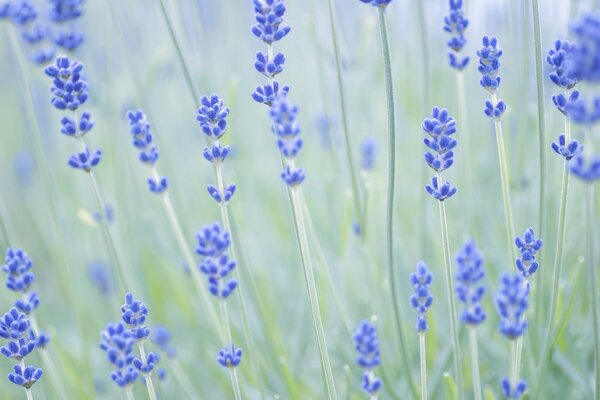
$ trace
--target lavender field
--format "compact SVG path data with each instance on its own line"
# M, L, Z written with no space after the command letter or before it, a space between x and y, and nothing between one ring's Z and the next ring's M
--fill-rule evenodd
M515 399L600 400L600 192L600 1L594 0L87 0L0 0L0 279L0 399L307 399Z

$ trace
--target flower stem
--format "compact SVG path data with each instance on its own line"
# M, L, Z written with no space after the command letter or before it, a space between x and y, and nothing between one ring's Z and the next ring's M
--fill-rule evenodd
M180 363L177 359L170 359L170 365L173 370L175 378L177 382L178 386L182 387L185 392L188 399L201 399L201 397L194 387L189 377Z
M126 395L127 399L128 400L135 400L131 387L127 387L125 390Z
M462 399L462 365L458 331L456 308L455 293L452 273L451 268L450 251L445 205L445 201L438 201L441 227L441 234L444 262L444 267L446 284L447 298L449 307L450 321L452 334L453 350L453 357L455 373L455 379L457 387L458 398ZM438 173L438 182L441 182L441 175Z
M27 400L33 400L33 396L31 391L30 388L25 388L25 389ZM22 371L24 371L26 367L25 368L25 363L23 357L20 361L20 363Z
M56 394L58 394L61 399L65 399L67 398L65 389L63 384L63 380L58 373L56 366L52 358L49 354L46 348L37 347L37 351L38 350L44 364L44 367L48 370L50 377L51 384ZM33 334L37 337L40 332L35 316L31 313L29 317Z
M427 400L428 397L427 392L427 377L426 354L426 348L425 333L419 333L419 342L420 364L421 386L421 400Z
M459 112L461 127L461 134L465 157L464 167L463 171L465 176L466 185L467 213L468 224L471 234L475 236L475 223L473 202L472 167L471 138L469 132L469 122L466 101L464 75L462 71L458 71L456 74L456 83L458 95Z
M475 327L468 328L469 336L470 349L471 361L471 369L473 386L474 396L474 400L482 400L481 384L479 366L478 346L477 337L477 332Z
M351 179L354 206L357 219L360 229L364 228L365 221L360 194L358 187L358 183L354 165L352 149L350 141L350 135L349 131L345 95L342 74L341 60L336 31L333 4L333 0L328 0L329 12L329 20L334 53L338 91L340 100L340 107L342 118L342 124L344 135L345 148L349 174ZM364 235L361 236L364 241Z
M337 399L334 379L328 352L323 324L319 307L319 303L308 239L305 225L305 221L302 203L302 198L299 186L291 188L291 205L296 223L296 234L300 249L301 256L311 312L322 366L325 384L327 389L328 399L333 400Z
M535 52L536 83L537 93L538 124L539 150L539 172L540 176L539 197L539 228L541 233L544 234L545 210L545 202L544 202L546 186L546 155L545 122L544 97L542 55L541 33L538 0L531 0L533 12L532 12L534 32Z
M511 260L515 260L516 258L515 250L513 245L514 231L511 202L508 165L505 147L502 123L500 119L494 119L497 147L498 154L502 188L504 209L506 233L508 240L509 252L511 255ZM498 101L496 94L493 92L491 96L494 107L497 105Z
M384 7L378 7L380 34L381 36L386 88L388 125L388 175L386 205L386 248L392 300L402 362L404 371L410 371L410 365L405 347L401 321L401 314L397 294L394 259L393 242L394 244L393 227L394 217L393 213L394 209L395 175L395 151L396 147L395 140L395 107L392 70L389 40L385 11ZM415 398L419 397L411 374L406 372L409 386Z
M220 299L220 306L223 328L224 333L225 331L225 340L226 346L233 346L232 335L229 320L227 306L225 299ZM237 376L235 373L235 368L229 368L230 372L230 376L234 393L234 398L237 400L241 400L241 393ZM221 288L218 289L221 291Z
M595 368L594 399L600 400L600 336L598 324L599 320L597 298L598 294L596 268L597 266L594 259L594 232L593 228L594 208L594 186L589 183L588 194L586 204L586 229L587 227L586 248L587 268L589 274L590 288L590 299L592 311L593 330L594 340L594 354Z
M518 346L516 340L511 340L510 343L510 384L511 388L515 388L517 386L518 382L517 358L517 353L518 349L517 348Z
M162 203L170 225L177 242L191 273L193 283L197 291L200 295L204 304L204 307L214 327L219 333L220 329L220 323L219 318L213 304L210 300L206 286L203 284L201 275L196 266L192 252L186 240L177 215L170 199L168 191L165 191L162 195ZM158 180L160 176L154 167L151 172L154 179Z
M157 400L157 398L154 387L153 382L151 377L151 373L145 373L144 376L147 389L149 397L150 400ZM140 342L138 345L140 356L140 358L143 364L146 364L146 356L144 348L143 342Z

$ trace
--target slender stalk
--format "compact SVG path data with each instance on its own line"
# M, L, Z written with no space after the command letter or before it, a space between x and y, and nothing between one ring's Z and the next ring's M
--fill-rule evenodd
M342 74L341 60L336 30L333 4L333 0L328 0L329 18L336 70L336 74L342 120L342 124L344 135L345 148L348 167L352 185L353 198L353 202L358 223L361 229L363 229L365 222L358 185L357 176L355 171L348 123L345 95ZM361 234L362 240L365 240Z
M544 202L546 186L546 154L547 152L545 134L545 122L544 99L542 51L540 21L538 0L531 0L533 12L532 12L534 32L535 52L536 81L537 95L538 122L539 166L540 171L539 202L539 228L541 233L544 234L545 211L545 202Z
M421 388L421 400L427 400L428 397L427 392L427 377L426 354L426 350L425 333L419 333L419 342L420 364Z
M523 334L516 339L515 352L515 357L514 368L515 380L514 382L516 386L516 384L520 373L522 356L524 339L524 334Z
M177 38L172 24L164 4L164 0L159 0L160 7L162 15L169 32L169 35L174 46L175 46L177 57L180 63L181 67L183 71L189 93L192 98L194 105L196 105L199 99L189 70L182 51Z
M225 299L220 299L220 306L223 326L223 330L225 333L226 339L225 337L226 346L233 346L232 334L230 326L229 321L227 306ZM231 381L234 393L234 398L237 400L241 400L241 393L238 378L237 380L237 375L235 372L235 368L229 368ZM220 292L222 288L220 286L219 290ZM222 285L222 282L219 283Z
M255 348L253 337L250 329L248 315L243 293L242 285L237 286L238 296L238 303L240 307L243 331L246 344L246 355L249 359L254 381L257 385L260 393L260 397L263 397L262 388L262 384L259 384L259 375L255 364L252 357L248 357L248 353L253 352ZM227 204L226 202L222 202L220 205L221 216L224 229L230 233L231 237L231 244L230 249L231 255L234 260L238 260L233 236ZM224 194L225 188L222 170L222 166L219 164L215 164L215 168L219 193ZM237 268L233 270L233 276L239 283L240 281L238 270Z
M150 372L146 374L144 374L145 381L149 397L150 400L157 400L157 398ZM140 356L141 361L145 364L146 362L146 356L144 348L143 342L140 342L138 345Z
M31 391L30 388L25 388L25 389L27 400L33 400L33 396ZM23 372L25 369L25 363L23 357L20 361L20 364Z
M170 199L168 191L165 191L162 195L162 203L170 225L179 247L189 268L192 278L193 283L197 291L201 296L205 310L209 314L209 318L212 322L214 327L219 331L220 322L212 302L210 300L206 286L203 283L200 273L196 267L192 252L186 239L177 215ZM160 176L154 167L151 172L154 179L158 180Z
M477 336L477 332L475 327L468 327L470 348L472 381L473 383L474 399L477 400L482 400L481 382L480 377L479 364L478 347Z
M385 74L387 104L388 126L388 177L386 203L386 249L394 314L395 321L400 348L401 357L403 365L408 381L409 386L415 398L419 397L411 374L407 371L410 371L410 365L405 347L401 321L401 314L397 294L393 245L394 241L393 229L394 215L395 171L395 152L396 148L395 139L395 105L393 85L393 79L388 31L385 12L385 7L379 7L378 10L383 59Z
M185 370L181 365L179 361L175 359L171 359L170 362L171 367L178 385L180 387L184 390L186 395L188 399L196 399L200 400L202 398L195 388Z
M600 350L599 313L597 301L598 294L596 270L597 266L594 257L594 225L593 221L594 217L594 186L589 183L588 194L586 204L586 248L587 268L589 276L590 286L590 299L592 311L592 315L594 342L594 360L595 366L594 399L600 400Z
M441 235L444 258L444 267L446 284L447 298L449 309L452 336L453 350L453 358L455 373L455 379L457 386L458 399L462 399L462 367L461 354L458 333L455 293L451 267L450 248L449 244L445 205L444 201L438 201L441 227ZM438 182L442 182L440 173L438 175Z
M473 202L472 163L471 140L469 129L469 123L466 102L464 74L461 70L456 73L456 83L458 95L459 110L461 134L465 157L464 170L466 184L467 212L468 224L472 235L475 235L475 223Z
M38 347L37 349L41 357L45 367L49 373L50 377L51 384L53 388L56 393L62 400L67 398L65 389L63 383L63 381L58 373L56 366L53 360L50 356L48 352L45 348ZM31 327L34 334L36 337L40 331L35 316L30 313L29 318L31 323Z
M517 386L518 382L517 359L517 343L515 340L511 340L510 343L510 382L511 388L515 388Z
M508 165L504 141L504 137L501 119L494 119L495 129L500 170L504 209L506 232L508 240L509 252L511 255L511 260L515 260L516 256L514 246L512 245L514 236L514 229L511 202ZM491 97L494 108L498 102L497 95L492 92Z
M128 400L135 400L131 387L127 387L125 390L126 395L127 399Z
M291 188L291 205L296 223L296 234L299 245L309 300L310 307L323 371L324 379L328 395L328 399L333 400L337 399L334 379L328 352L325 334L323 324L319 307L319 303L308 239L307 232L305 226L305 220L302 205L302 198L299 186Z
M6 220L5 222L4 205L2 201L2 198L0 196L0 238L2 242L3 247L9 247L10 243L9 235Z

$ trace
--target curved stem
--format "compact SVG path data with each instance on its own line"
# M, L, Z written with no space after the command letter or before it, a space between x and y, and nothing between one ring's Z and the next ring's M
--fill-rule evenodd
M357 219L360 229L364 229L365 220L361 204L361 200L356 173L355 171L349 130L344 89L342 75L341 60L335 24L335 20L333 6L333 0L328 0L329 18L336 70L337 83L339 96L345 147L348 168L351 180L354 206ZM364 235L360 237L364 239Z
M504 209L506 232L508 240L509 252L511 255L511 260L515 260L516 256L514 246L512 245L514 237L514 229L511 202L508 165L505 147L502 123L500 119L494 119L498 155L501 178L501 184L502 188ZM497 96L494 92L491 96L494 108L498 102Z
M313 322L316 335L324 378L329 400L336 400L337 396L333 374L329 357L323 324L319 307L319 303L310 251L307 234L305 226L305 220L302 205L302 198L300 194L299 186L291 188L291 205L296 223L296 234L300 249L301 256Z
M586 241L586 248L587 268L589 274L590 288L590 299L592 311L593 330L594 340L594 356L595 366L594 399L600 400L600 335L598 323L600 318L598 312L597 296L598 296L596 269L597 267L594 257L594 231L593 229L594 225L593 221L594 217L594 186L589 183L588 194L586 204L586 226L587 230Z
M148 393L150 400L157 400L157 398L150 372L146 374L144 374L145 381ZM143 343L141 341L138 345L140 356L140 358L143 364L146 364L146 356Z
M451 327L451 331L453 347L453 357L455 373L455 379L457 387L458 398L462 399L462 365L458 331L455 294L452 271L451 270L450 251L445 206L444 201L438 201L441 227L441 232L444 261L444 267L446 284L447 298L449 309ZM438 182L441 182L441 175L438 173Z
M419 333L419 342L420 364L421 388L421 400L427 400L428 397L427 392L427 377L426 354L426 350L425 333Z
M482 400L481 382L480 378L479 363L478 349L477 334L476 328L470 327L469 329L468 327L470 348L471 364L471 369L473 385L474 399L477 400Z
M388 175L386 205L386 249L390 281L391 292L395 321L400 348L402 363L408 379L408 383L415 398L419 396L411 374L409 373L411 364L409 362L405 347L401 321L401 314L397 294L393 248L394 238L393 232L394 212L395 174L395 150L396 146L395 141L395 106L393 84L393 78L391 62L389 39L385 11L385 7L378 7L380 33L381 37L386 88L388 125Z
M546 186L546 155L545 122L544 99L542 54L541 33L538 0L531 0L533 12L532 11L534 33L535 49L535 60L536 78L537 98L538 120L539 166L540 181L539 192L539 228L541 234L545 234L544 230L545 214L545 202L544 202Z

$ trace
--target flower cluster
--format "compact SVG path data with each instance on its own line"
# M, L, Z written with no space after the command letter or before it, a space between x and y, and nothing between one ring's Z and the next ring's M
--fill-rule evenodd
M243 352L241 348L236 348L232 343L230 347L225 347L219 350L218 356L217 360L220 365L227 368L235 368L241 363Z
M572 24L571 28L571 32L574 36L575 45L571 56L572 62L569 63L570 67L570 73L577 79L592 82L600 82L600 13L591 13L584 16Z
M556 39L553 47L548 52L546 59L547 63L551 66L552 70L549 75L550 80L559 87L565 90L572 89L578 82L577 78L574 76L570 67L571 57L575 48L574 43L564 40Z
M131 293L126 293L125 302L121 307L121 320L114 324L108 324L105 330L101 332L100 348L106 352L108 360L116 368L111 374L111 379L122 388L127 388L134 384L140 372L148 379L159 360L158 354L150 352L147 356L143 349L145 341L150 335L150 330L145 325L148 313L148 307L142 302L135 299ZM134 356L134 347L136 343L140 349L140 357Z
M175 358L177 354L176 350L171 344L171 333L166 327L159 325L153 327L152 341L158 346L158 348L166 354L168 358Z
M148 186L150 191L156 194L162 194L168 189L168 181L166 177L157 174L155 167L159 157L159 153L156 147L150 125L143 111L139 109L137 110L130 110L127 112L133 144L139 151L139 160L144 164L152 168L153 176L147 179Z
M252 26L252 31L255 36L267 44L268 49L267 53L257 52L254 66L257 71L265 76L268 80L267 84L257 86L252 95L253 99L259 103L271 106L277 97L281 94L287 94L289 90L289 86L281 85L273 78L284 70L285 56L279 52L274 55L272 47L274 43L284 38L292 29L288 26L282 26L284 14L286 10L286 6L284 0L253 0L256 24Z
M85 0L50 0L52 4L49 15L50 20L57 26L58 30L54 39L54 43L61 48L67 51L74 51L83 43L84 37L82 33L75 29L74 22L81 17L83 12L82 7Z
M534 273L535 273L539 266L535 256L537 252L541 249L543 242L541 239L535 237L533 228L528 228L524 233L522 237L515 237L515 245L520 253L520 257L517 258L515 262L517 269L522 275L526 279Z
M594 156L590 156L587 160L584 156L580 155L572 160L569 165L570 172L577 177L587 183L592 183L600 179L600 156L596 155Z
M482 255L475 245L474 241L467 241L456 256L456 261L458 268L456 275L457 284L456 291L458 299L464 304L465 308L461 315L462 322L469 326L476 326L485 321L486 315L481 303L483 297L485 293L485 287L479 282L485 277L484 260Z
M426 314L432 304L433 298L430 291L430 287L433 277L426 264L422 260L417 265L416 270L417 271L411 274L411 283L413 286L414 291L411 297L411 304L417 313L417 322L416 329L420 334L424 334L428 329Z
M463 4L463 0L449 0L449 14L444 19L444 30L452 35L447 44L451 51L448 54L449 62L450 66L458 71L462 71L467 65L469 61L469 56L461 57L460 53L466 43L466 40L464 36L464 30L468 27L469 21L464 15Z
M281 174L282 178L289 187L295 187L299 185L304 181L305 175L303 170L299 167L295 167L293 161L302 147L303 142L299 135L301 130L299 122L297 121L298 107L291 102L286 95L279 95L269 110L272 121L272 129L277 138L277 145L283 157L287 160L287 164Z
M429 167L436 171L436 176L433 177L431 185L426 185L425 190L431 195L439 201L443 201L452 196L456 193L456 188L452 186L447 181L440 186L438 180L441 173L452 166L454 153L453 150L456 146L457 142L452 136L456 131L456 122L453 117L449 116L447 110L443 108L433 107L431 118L424 118L422 125L422 129L429 136L424 139L424 144L435 153L426 150L424 158Z
M392 0L360 0L361 2L372 5L373 6L383 8L387 7L387 5L391 3Z
M49 65L45 68L45 72L53 81L51 89L53 96L51 101L55 108L59 110L71 110L73 117L71 118L65 116L61 121L62 128L61 131L65 135L76 138L81 142L82 151L71 156L67 163L73 168L89 172L101 161L102 153L99 149L91 153L83 141L83 136L93 128L94 124L89 113L84 112L78 122L76 112L88 99L87 83L81 74L83 69L83 64L75 60L71 61L67 56L58 56L54 65Z
M39 297L36 291L30 290L31 286L35 279L35 275L31 270L33 263L25 251L18 248L9 248L6 250L5 263L1 268L7 274L6 287L10 290L19 294L20 297L14 302L14 306L19 312L23 313L27 316L32 316L34 311L38 308L40 301ZM35 341L36 345L40 348L44 348L50 340L50 336L41 331L35 332L32 328L28 336Z
M227 252L231 242L230 236L229 232L223 230L217 222L213 224L204 226L201 230L196 233L197 244L196 253L205 258L198 267L200 271L208 277L208 283L210 292L216 297L223 300L229 297L238 286L237 280L233 277L229 278L228 277L236 267L236 262L228 257Z
M500 66L500 58L504 52L498 46L497 38L493 37L484 36L482 40L482 46L476 53L479 58L478 70L481 74L480 85L492 95L492 99L486 99L484 112L489 118L497 119L501 118L506 109L506 104L501 100L495 101L496 93L502 79L498 74Z
M374 371L380 364L380 349L376 327L372 324L365 320L361 322L353 336L356 351L358 352L357 364L363 369L363 389L372 396L375 396L382 387L382 383L381 379L375 376Z

